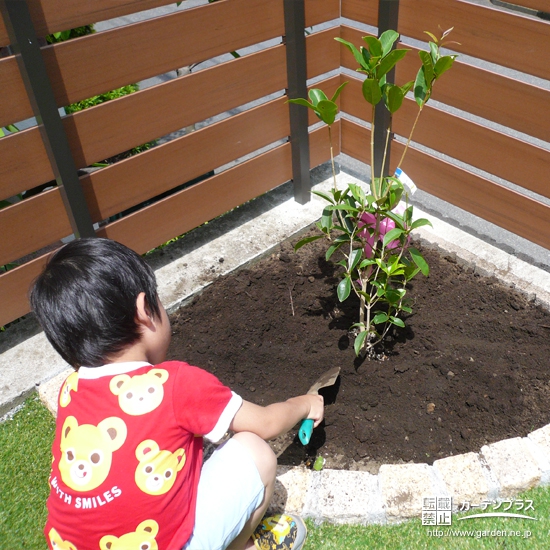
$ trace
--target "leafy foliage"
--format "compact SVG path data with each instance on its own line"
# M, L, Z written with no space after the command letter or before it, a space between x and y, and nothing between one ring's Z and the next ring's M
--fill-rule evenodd
M400 314L412 312L412 304L407 298L407 283L419 273L429 276L429 267L419 251L410 245L410 232L416 228L431 223L425 219L413 220L413 207L408 204L408 191L398 178L375 173L373 165L374 127L371 127L371 181L367 190L351 182L343 191L337 187L333 158L334 187L329 193L313 191L327 202L317 226L321 234L303 239L295 245L295 250L325 235L331 243L326 253L327 261L337 250L343 258L337 262L343 269L342 278L337 287L338 299L343 302L353 293L359 298L359 321L351 327L356 335L354 346L357 355L373 353L374 346L382 342L391 327L406 327ZM407 53L408 49L393 49L400 35L392 30L385 31L380 37L365 36L360 47L340 38L335 38L349 49L359 65L357 71L366 75L361 89L363 97L372 107L373 122L375 106L382 102L392 115L401 107L408 92L412 90L419 110L398 168L403 161L421 111L431 96L434 83L451 67L456 56L441 56L440 49L452 28L437 37L430 32L429 51L419 51L421 66L415 79L400 86L386 81L386 76ZM300 98L288 101L309 108L329 127L329 136L338 111L336 100L347 83L343 83L330 99L321 89L311 89L308 94L310 101ZM384 157L389 143L389 128Z

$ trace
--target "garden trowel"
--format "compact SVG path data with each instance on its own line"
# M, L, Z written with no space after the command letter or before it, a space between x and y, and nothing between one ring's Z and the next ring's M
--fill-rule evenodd
M317 394L319 389L333 385L336 381L340 372L340 367L334 367L321 375L306 393L311 394ZM309 442L312 434L314 421L311 419L304 419L301 424L298 434L300 440L303 445L307 445Z

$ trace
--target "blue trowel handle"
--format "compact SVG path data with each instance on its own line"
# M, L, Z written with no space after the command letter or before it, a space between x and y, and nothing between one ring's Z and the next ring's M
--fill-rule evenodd
M312 434L314 422L313 419L304 419L302 422L298 432L300 441L303 445L307 445L309 442Z

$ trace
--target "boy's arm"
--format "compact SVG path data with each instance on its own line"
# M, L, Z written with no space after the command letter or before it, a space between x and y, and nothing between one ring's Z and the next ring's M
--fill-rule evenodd
M275 403L264 407L244 401L232 421L230 429L235 432L241 432L246 431L254 433L265 440L272 439L288 431L301 420L307 418L314 419L314 428L323 420L324 412L323 397L316 394L307 394L292 398L284 402Z

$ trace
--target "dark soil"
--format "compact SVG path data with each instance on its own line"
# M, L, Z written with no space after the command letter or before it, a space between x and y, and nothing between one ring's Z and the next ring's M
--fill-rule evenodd
M299 443L295 431L273 442L280 464L309 463L318 453L327 458L326 467L377 470L379 463L428 462L451 455L479 450L482 445L511 437L522 436L550 422L550 314L518 292L457 264L455 259L433 250L422 250L432 270L428 279L419 274L408 289L415 302L404 329L399 329L387 342L385 360L356 359L348 329L358 319L358 303L351 298L342 304L336 298L336 286L340 279L338 267L323 259L327 244L323 239L294 252L291 243L285 243L269 257L234 273L218 279L191 303L172 316L173 336L169 355L207 369L247 400L264 405L307 392L312 383L328 368L341 366L341 375L334 388L320 391L325 397L325 419L306 448Z

